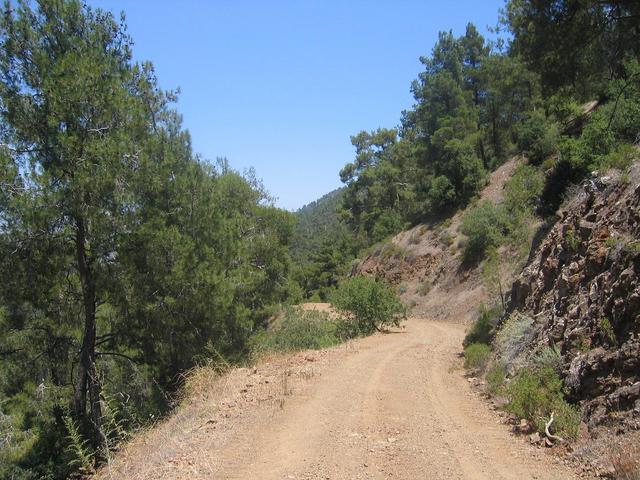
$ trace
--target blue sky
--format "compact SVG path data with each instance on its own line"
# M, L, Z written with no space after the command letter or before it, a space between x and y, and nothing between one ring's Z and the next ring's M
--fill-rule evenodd
M417 57L429 54L439 31L452 29L456 35L463 34L466 22L471 21L485 34L487 26L495 26L503 0L420 1L300 0L279 1L131 0L88 0L91 5L116 12L125 11L130 32L135 42L134 55L137 60L152 60L162 87L168 89L181 88L177 109L183 114L185 127L191 132L194 150L205 158L227 157L233 167L241 171L252 166L280 207L294 210L340 186L338 171L355 156L349 137L360 131L397 126L401 110L411 107L410 83L422 69Z

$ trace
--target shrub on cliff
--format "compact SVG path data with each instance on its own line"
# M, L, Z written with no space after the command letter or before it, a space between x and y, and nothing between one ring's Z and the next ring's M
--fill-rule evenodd
M507 219L503 209L487 201L483 201L471 209L463 216L461 226L461 231L468 239L463 253L465 262L473 262L481 260L489 249L497 247L501 244L506 229Z
M502 308L498 305L496 305L491 308L481 305L478 317L469 330L463 342L463 346L466 347L474 343L481 343L490 344L493 338L493 331L502 313Z
M580 415L577 409L564 400L563 387L562 381L554 369L550 367L544 367L535 369L523 368L507 386L506 393L509 402L507 410L519 417L527 419L542 433L545 429L545 425L554 413L554 431L566 440L572 440L577 437L580 423Z

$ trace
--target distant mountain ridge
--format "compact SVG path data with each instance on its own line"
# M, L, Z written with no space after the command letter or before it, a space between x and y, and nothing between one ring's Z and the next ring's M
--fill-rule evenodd
M297 220L291 244L291 252L294 260L299 261L309 258L309 254L311 254L318 250L324 239L328 236L336 233L341 227L338 217L337 211L341 203L345 190L345 186L329 192L318 199L298 209L294 214Z

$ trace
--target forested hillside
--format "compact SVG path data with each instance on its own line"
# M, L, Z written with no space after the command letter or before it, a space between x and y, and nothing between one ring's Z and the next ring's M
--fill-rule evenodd
M459 224L464 241L441 248L460 248L463 259L459 271L480 265L493 278L502 253L530 248L535 226L550 223L570 186L597 170L618 168L624 184L628 166L637 159L640 130L640 3L628 0L592 2L508 0L499 23L509 34L489 42L471 23L460 37L445 29L432 49L419 59L424 69L410 87L416 103L400 114L399 126L354 134L355 158L338 173L345 186L292 214L275 207L259 180L232 170L225 158L210 163L193 152L190 137L174 107L177 93L160 89L152 64L135 62L124 20L75 0L6 1L0 21L0 445L0 477L16 479L61 478L83 474L106 459L129 434L172 409L186 370L205 362L228 365L248 361L253 345L268 337L264 327L282 305L308 298L334 299L344 312L367 311L366 330L332 333L331 341L375 331L380 311L387 307L395 325L405 312L381 283L355 279L338 288L361 259L401 230L427 220L444 234L457 210L467 209ZM491 173L515 155L522 159L504 188L504 202L496 204L477 198ZM482 313L485 327L503 312L499 308ZM310 323L322 334L327 334L327 323ZM310 333L309 324L290 322L304 333Z
M338 216L338 209L341 204L344 189L340 188L328 193L317 200L302 207L295 212L296 224L291 244L292 258L304 261L311 254L318 249L321 244L332 238L336 231L340 230L340 222Z
M442 221L459 209L475 202L490 173L512 156L523 155L529 165L520 187L512 188L511 210L495 209L481 202L461 227L471 241L466 254L469 262L477 262L506 240L527 241L526 234L536 215L544 218L556 211L568 187L594 170L628 167L633 160L640 127L640 68L638 62L640 50L640 7L633 2L536 2L512 0L504 8L499 24L513 36L508 40L487 41L471 23L459 38L450 31L442 31L430 54L419 58L425 69L410 85L416 104L401 114L400 126L361 132L350 138L356 150L355 159L341 170L340 177L346 186L339 216L362 245L371 246L408 227L424 221Z
M542 3L512 1L508 3L503 21L515 37L507 49L502 42L488 42L470 23L464 35L456 38L451 32L442 32L430 55L420 58L425 69L410 86L416 102L411 110L403 112L400 127L359 133L351 139L356 149L356 161L345 166L339 175L347 187L343 204L347 223L372 243L426 217L436 217L468 203L485 184L488 173L512 155L523 153L532 164L555 172L560 184L547 187L560 189L589 171L610 165L621 144L637 140L638 41L625 41L626 36L638 40L636 6L613 3L594 7L570 2ZM600 108L582 136L577 136L575 127L582 117L581 104L598 99ZM583 32L564 37L566 21L572 30L581 27ZM572 72L563 76L550 75L550 69ZM615 56L610 52L614 38L619 41ZM549 193L542 201L554 203L558 199ZM580 53L565 56L563 48ZM546 43L551 36L559 40ZM603 66L593 71L594 64ZM592 49L584 48L587 41ZM538 23L545 27L533 28Z
M340 188L327 194L316 201L304 206L294 214L296 221L290 247L293 263L293 277L302 289L302 295L308 298L314 296L322 300L326 300L329 293L337 286L339 279L349 273L352 261L356 258L358 252L364 245L363 240L355 236L351 230L342 220L340 216L344 194L344 188Z

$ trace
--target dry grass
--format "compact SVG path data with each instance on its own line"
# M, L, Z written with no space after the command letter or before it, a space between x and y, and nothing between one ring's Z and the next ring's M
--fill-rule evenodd
M615 474L614 478L617 480L640 480L640 444L628 442L620 446L610 453L609 459L614 469Z
M409 237L409 244L415 245L420 243L421 242L421 238L423 234L422 228L417 228L419 229L414 229L412 233Z
M494 343L497 356L505 363L509 372L514 372L522 368L527 366L528 362L527 356L528 348L536 331L533 319L515 311L502 325L496 336Z
M194 367L182 375L183 379L183 386L177 397L179 405L207 402L216 391L220 379L231 367L227 364L218 365L211 363L206 365Z
M209 425L212 421L212 413L217 411L216 400L223 397L229 388L230 376L224 374L224 369L212 364L195 368L184 374L184 386L176 400L180 404L170 416L146 427L135 435L132 441L122 447L113 461L101 468L96 478L103 479L139 479L172 478L172 472L187 465L194 477L215 474L215 466L210 462L199 462L197 466L191 460L194 456L206 459L205 447L194 442L189 442L184 432L195 432Z
M480 200L488 200L495 204L502 202L504 198L504 185L511 177L522 160L520 156L515 156L500 166L491 174L489 183L480 194Z
M427 280L424 280L418 284L415 292L421 296L426 296L430 291L432 287L431 283Z
M327 314L329 318L334 319L341 317L334 309L330 303L303 303L295 307L299 308L304 311L314 311L323 313Z
M333 348L331 355L326 351L305 351L292 354L274 353L266 355L250 368L233 368L220 362L197 367L185 374L182 389L175 401L177 406L168 416L137 432L131 440L121 446L111 462L100 469L95 478L102 480L126 480L204 479L218 478L224 455L228 464L242 463L251 452L246 449L252 444L247 439L251 437L256 425L286 414L289 400L304 392L330 359L358 350L357 343L350 341ZM220 452L218 456L211 456L212 451Z

